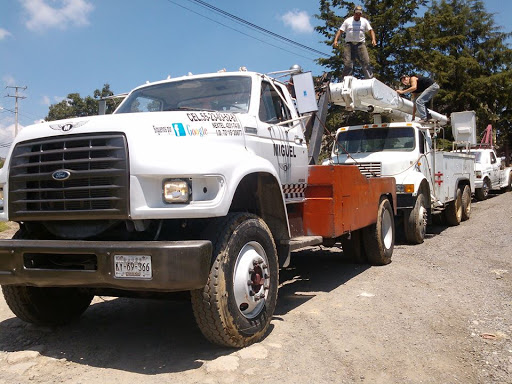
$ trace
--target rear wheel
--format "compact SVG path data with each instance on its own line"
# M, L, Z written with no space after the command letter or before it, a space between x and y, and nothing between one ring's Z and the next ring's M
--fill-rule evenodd
M462 204L462 192L460 188L457 188L456 197L453 201L449 202L447 207L445 211L445 218L448 225L454 226L459 225L462 219L462 211L463 213Z
M350 236L343 236L341 239L343 254L355 263L364 264L368 262L368 259L363 246L362 239L362 229L350 232Z
M428 216L428 212L426 206L426 198L424 193L420 192L417 197L415 205L412 211L404 216L404 228L406 240L408 243L417 244L423 243L425 236Z
M205 337L213 343L230 347L243 347L260 340L267 330L276 306L278 286L278 262L276 248L270 230L262 219L254 215L245 213L233 213L215 222L212 240L213 245L212 264L208 281L205 288L191 292L193 310L198 326Z
M506 191L512 191L512 172L510 172L508 176L508 183L506 189Z
M462 218L461 216L462 221L466 221L470 218L471 210L471 190L469 186L470 185L466 185L462 193Z
M368 261L372 265L385 265L390 263L394 246L395 232L393 212L390 202L386 199L382 199L379 204L377 216L377 222L363 229L363 239L364 247Z

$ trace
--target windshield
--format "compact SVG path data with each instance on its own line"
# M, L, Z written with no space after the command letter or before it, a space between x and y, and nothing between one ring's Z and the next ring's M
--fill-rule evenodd
M481 161L481 156L482 152L471 152L469 153L475 156L475 162L476 162L480 163Z
M343 153L347 152L351 153L364 152L399 151L411 151L415 148L414 129L410 127L394 128L385 127L383 128L372 128L352 130L343 131L338 134L335 151L337 153Z
M247 76L221 76L223 77L196 78L154 85L142 88L132 92L115 113L128 113L185 110L204 110L224 112L233 112L248 113L251 87L251 78Z

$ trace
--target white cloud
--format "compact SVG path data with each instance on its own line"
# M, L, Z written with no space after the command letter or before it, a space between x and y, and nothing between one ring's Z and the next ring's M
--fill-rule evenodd
M286 26L290 27L294 32L303 33L312 33L314 30L312 25L310 21L310 17L306 11L302 11L294 9L296 10L289 11L281 17L282 20Z
M47 96L43 96L41 101L41 105L42 104L46 106L50 106L51 102L49 97Z
M6 75L2 77L2 81L4 82L6 86L11 86L15 85L16 80L12 76L8 75Z
M11 35L12 34L8 31L2 28L0 28L0 40L2 40Z
M28 19L25 23L28 29L36 31L42 31L51 28L65 29L70 26L84 26L89 25L89 13L94 9L93 5L86 0L51 0L49 4L49 0L19 0L28 14Z

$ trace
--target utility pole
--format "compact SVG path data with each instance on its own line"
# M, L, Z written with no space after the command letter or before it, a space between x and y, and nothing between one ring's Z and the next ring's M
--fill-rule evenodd
M19 92L18 94L19 89L24 90L28 89L25 85L24 87L18 86L6 86L6 88L11 88L15 89L15 95L9 95L9 94L5 97L14 97L15 99L15 137L17 136L18 132L18 99L24 99L27 97L23 96L19 96Z

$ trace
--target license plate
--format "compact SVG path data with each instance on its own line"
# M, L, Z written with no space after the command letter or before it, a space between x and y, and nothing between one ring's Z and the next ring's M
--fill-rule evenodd
M138 279L152 279L152 273L151 256L143 255L115 255L114 262L115 278Z

